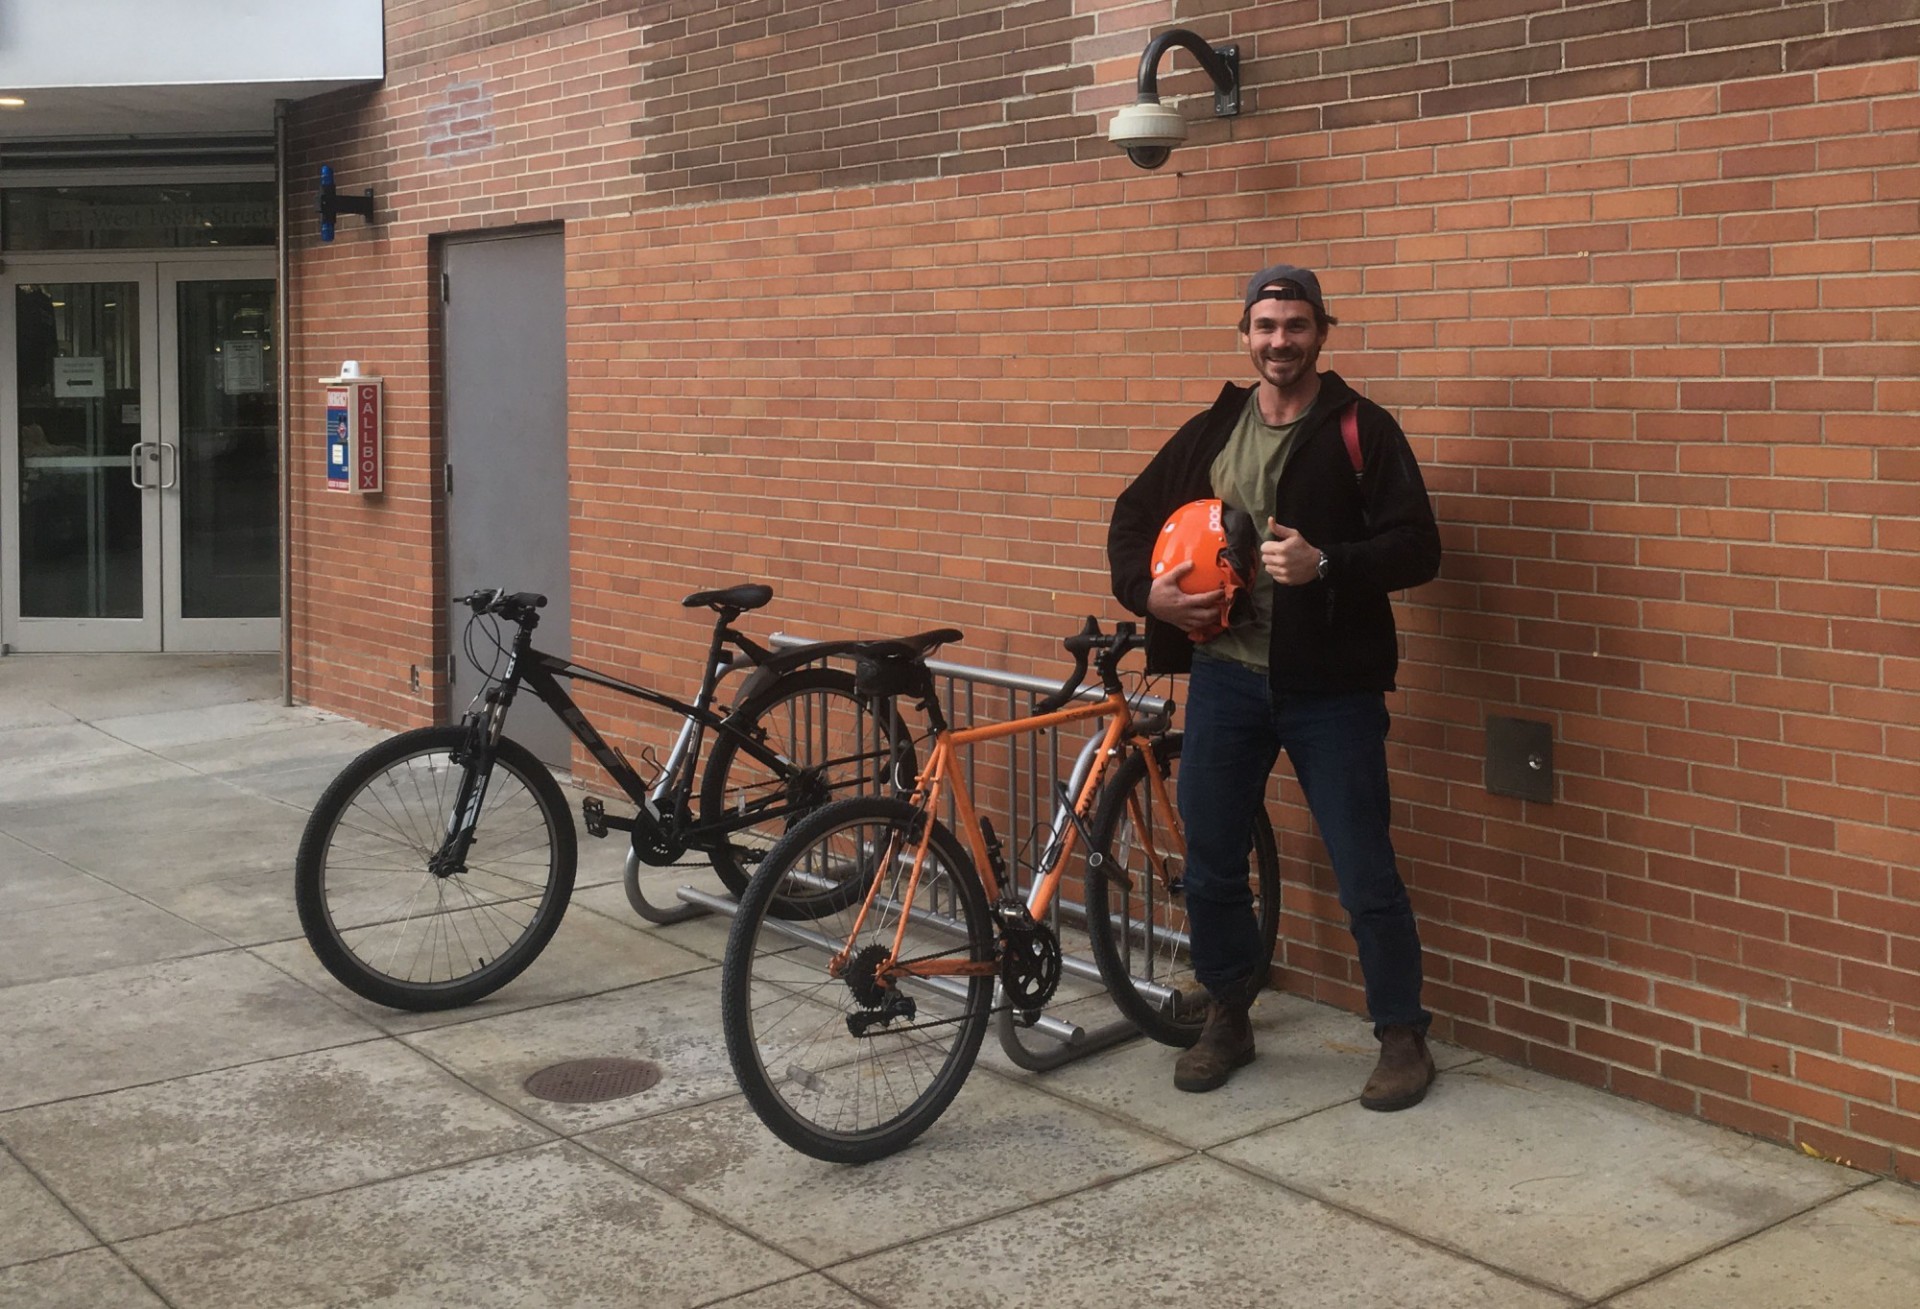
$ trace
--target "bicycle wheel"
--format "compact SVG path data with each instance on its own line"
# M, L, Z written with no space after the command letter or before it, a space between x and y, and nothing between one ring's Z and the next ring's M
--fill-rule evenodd
M805 668L786 674L739 706L726 721L790 764L779 772L754 757L733 731L717 733L702 782L701 827L713 831L739 820L744 822L706 844L715 872L732 895L740 897L769 849L801 818L830 801L865 794L893 794L910 788L915 772L912 743L890 699L874 701L857 693L853 675L836 669ZM829 909L804 888L790 887L782 894L781 916L806 916Z
M1089 872L1085 889L1087 928L1094 958L1116 1006L1147 1035L1164 1044L1185 1048L1197 1041L1205 1017L1205 992L1193 975L1187 945L1188 919L1179 884L1183 861L1169 829L1170 818L1148 782L1146 756L1136 751L1124 761L1103 793L1091 833L1092 848L1104 854L1103 868ZM1280 894L1278 856L1271 824L1263 809L1255 818L1249 871L1263 951L1259 971L1263 977L1270 968L1277 936ZM1168 781L1168 797L1173 799L1182 736L1172 732L1154 743L1153 759ZM1165 875L1157 875L1147 852L1157 852Z
M770 851L743 896L730 933L721 976L723 1029L732 1066L749 1103L779 1139L807 1155L830 1162L865 1163L898 1151L931 1125L957 1094L977 1055L991 1012L994 982L991 976L881 979L878 969L890 958L992 960L997 948L985 896L967 854L949 830L935 822L898 956L890 955L921 825L930 820L905 800L868 796L836 802L804 819ZM819 868L838 881L879 890L816 921L794 923L773 915L777 889L792 869ZM829 959L838 951L851 951L842 978L828 975ZM853 926L866 908L857 938Z
M563 795L547 768L523 746L503 738L498 744L471 846L461 868L442 877L429 866L443 843L468 770L457 758L468 737L462 727L434 727L403 733L361 754L323 793L305 829L296 860L296 899L304 934L324 967L350 990L382 1005L416 1011L449 1009L472 1002L511 981L535 959L556 931L570 897L576 866L576 835Z

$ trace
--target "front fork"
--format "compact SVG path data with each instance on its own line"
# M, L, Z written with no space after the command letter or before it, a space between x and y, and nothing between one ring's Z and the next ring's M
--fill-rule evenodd
M429 860L429 872L442 879L465 871L465 866L488 789L497 743L502 735L509 698L498 685L486 693L486 707L472 710L462 719L467 737L458 761L462 767L461 781L448 817L446 833L441 846Z

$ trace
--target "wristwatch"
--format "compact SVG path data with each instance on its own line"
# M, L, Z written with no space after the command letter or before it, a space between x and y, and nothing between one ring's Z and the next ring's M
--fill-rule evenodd
M1318 579L1324 582L1329 580L1331 568L1330 561L1327 553L1323 550L1318 552L1318 558L1316 566L1316 574Z

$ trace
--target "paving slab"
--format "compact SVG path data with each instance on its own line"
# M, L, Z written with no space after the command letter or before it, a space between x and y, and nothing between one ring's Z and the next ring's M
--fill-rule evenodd
M578 902L617 921L629 922L716 964L722 960L732 919L721 914L709 914L667 927L652 927L632 908L626 896L623 877L575 893ZM689 869L645 870L641 877L641 889L651 905L664 910L681 906L674 892L681 885L695 885L716 895L725 895L724 889L708 867Z
M1811 1309L1819 1305L1841 1309L1910 1309L1920 1298L1920 1193L1894 1182L1880 1181L1709 1255L1677 1271L1607 1302L1608 1309L1691 1309L1695 1306L1739 1305L1741 1309Z
M134 1240L119 1247L127 1259L178 1309L258 1309L262 1306L321 1304L338 1307L459 1306L470 1309L546 1306L670 1309L702 1304L794 1277L805 1270L792 1261L703 1215L575 1145L558 1144L485 1159Z
M54 764L89 761L106 757L142 753L138 747L117 738L93 724L73 719L51 724L18 727L0 732L0 786L8 786Z
M410 1034L405 1039L476 1087L531 1118L568 1135L738 1093L720 1033L717 970L707 969L580 999ZM655 1086L638 1094L599 1103L569 1104L544 1101L524 1090L524 1079L541 1069L569 1060L605 1057L644 1060L659 1064L663 1075Z
M1144 1039L1098 1053L1037 1076L1036 1083L1048 1092L1118 1116L1195 1147L1208 1147L1356 1099L1379 1054L1368 1023L1350 1014L1289 995L1269 992L1258 997L1252 1015L1256 1036L1256 1058L1224 1087L1203 1096L1178 1091L1171 1083L1176 1050ZM1432 1052L1443 1070L1470 1062L1479 1056L1435 1042Z
M0 804L0 828L23 842L135 893L151 887L182 884L240 873L291 868L306 815L294 806L251 795L220 781L193 774L171 761L155 760L178 774L82 795L47 796L28 804L9 798Z
M99 899L110 899L123 893L108 883L8 836L0 833L0 902L5 904L10 912L22 912Z
M0 1309L152 1309L170 1309L114 1253L101 1248L0 1269Z
M263 946L297 939L304 943L295 900L294 877L290 867L179 882L168 881L142 887L141 897L178 918L219 937L228 946Z
M227 704L250 700L280 701L281 689L277 654L149 654L105 656L17 655L0 658L0 688L8 699L46 703L87 719Z
M1570 1301L1208 1159L1196 1156L1050 1203L833 1268L834 1278L883 1303L941 1309L1032 1304L1057 1309L1107 1309L1116 1304L1184 1309L1213 1305L1353 1309L1543 1309Z
M226 737L172 745L163 750L168 758L193 767L196 771L244 786L259 775L309 769L323 771L328 781L368 748L386 738L390 733L316 711L249 706L271 714L273 726L238 737ZM313 786L312 794L316 799L324 783Z
M375 1035L375 1030L244 951L228 951L71 978L19 985L7 990L0 1008L0 1110L112 1090L264 1059L362 1041Z
M85 1249L100 1243L57 1198L47 1191L12 1154L0 1150L0 1267Z
M1307 1192L1579 1297L1598 1298L1841 1193L1865 1177L1695 1122L1516 1067L1488 1061L1444 1075L1419 1110L1380 1116L1349 1103L1223 1146L1214 1153Z
M163 779L191 777L189 768L111 737L82 722L71 720L61 725L21 728L0 733L0 831L12 831L14 819L31 816L45 802L79 800Z
M237 791L286 804L300 811L302 825L326 788L352 759L353 753L336 756L316 756L313 761L299 765L277 766L239 772L215 773L207 770L204 761L190 765L206 776L214 776Z
M707 1309L860 1309L880 1302L859 1297L822 1275L811 1274L714 1303Z
M713 962L639 928L630 910L623 921L571 904L553 939L527 971L490 996L461 1008L425 1014L396 1010L367 1001L347 990L320 965L303 935L257 948L256 953L333 1001L385 1031L399 1033L422 1031L549 1005L710 967ZM285 898L291 903L291 876Z
M392 1042L370 1042L0 1114L0 1140L45 1178L102 1238L117 1240L541 1143L552 1135L457 1081L431 1061Z
M48 908L13 910L0 917L0 988L33 981L83 975L125 966L207 953L228 948L228 941L152 904L115 889L111 894ZM9 879L0 873L0 886Z
M20 675L15 657L0 657L0 736L18 729L50 726L80 722L78 716L47 701L38 694L27 679Z
M182 748L222 745L231 750L250 738L275 736L295 728L311 728L342 721L314 709L252 700L113 716L91 719L94 729L134 746L177 759Z
M857 1168L827 1164L795 1152L771 1134L741 1097L602 1131L580 1139L644 1177L809 1263L822 1266L1032 1205L1181 1157L1188 1150L976 1069L952 1105L920 1139L896 1155Z

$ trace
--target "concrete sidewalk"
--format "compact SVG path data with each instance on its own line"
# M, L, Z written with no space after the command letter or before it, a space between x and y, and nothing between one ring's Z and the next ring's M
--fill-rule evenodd
M322 973L299 934L290 871L307 808L340 766L383 734L318 711L280 707L271 659L209 656L12 656L0 666L0 1306L698 1306L835 1309L845 1306L1554 1306L1909 1309L1920 1295L1920 1192L1456 1049L1427 1104L1398 1116L1364 1114L1354 1099L1371 1061L1364 1025L1351 1016L1271 993L1259 1002L1260 1058L1221 1093L1183 1097L1170 1088L1170 1052L1136 1041L1041 1076L1017 1071L994 1044L948 1114L906 1154L862 1169L833 1168L788 1151L760 1126L735 1090L718 1028L717 975L724 921L648 929L625 904L617 842L583 840L579 889L558 937L529 972L487 1001L451 1014L412 1016L365 1005ZM650 1091L595 1105L550 1104L521 1089L527 1075L562 1060L600 1056L652 1059L666 1074ZM703 868L649 881L663 902L677 881L714 885Z

